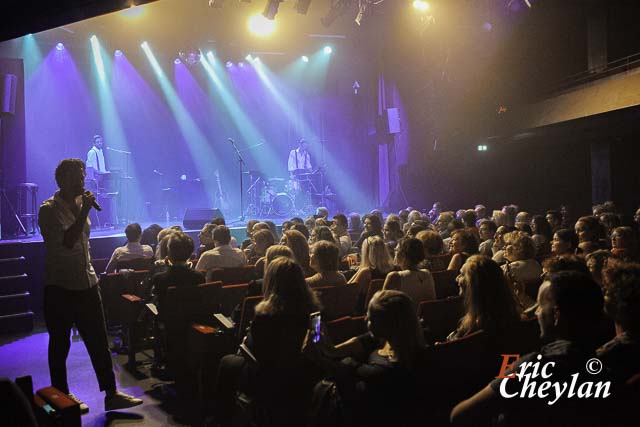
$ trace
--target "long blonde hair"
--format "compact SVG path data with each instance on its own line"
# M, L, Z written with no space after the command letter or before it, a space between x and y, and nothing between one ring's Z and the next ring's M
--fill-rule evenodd
M256 306L256 313L265 314L308 314L319 309L320 305L315 294L306 283L304 274L299 264L290 258L282 256L273 260L267 267L264 278L264 288L265 299Z
M394 264L386 245L381 237L377 236L372 236L367 238L363 242L361 252L361 268L371 268L376 269L383 273L388 273L394 269Z

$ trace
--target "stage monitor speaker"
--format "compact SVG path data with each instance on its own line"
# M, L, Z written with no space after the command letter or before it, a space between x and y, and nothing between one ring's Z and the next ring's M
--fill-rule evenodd
M386 130L388 134L396 134L401 132L400 124L400 120L398 108L387 108L385 111L385 115L386 121L385 119Z
M15 114L15 110L17 87L17 76L12 74L4 74L0 80L0 114Z
M198 230L202 228L205 224L210 222L214 218L225 218L219 208L188 208L185 212L183 222L183 228L186 230Z

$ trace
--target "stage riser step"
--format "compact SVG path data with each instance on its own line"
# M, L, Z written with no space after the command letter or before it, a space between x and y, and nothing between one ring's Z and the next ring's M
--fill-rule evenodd
M11 276L20 275L26 272L27 265L25 257L20 257L16 258L8 258L0 259L0 277L7 276Z
M34 317L33 312L25 312L27 313L14 314L12 315L0 316L0 334L7 334L23 332L29 332L33 330L34 322Z
M0 277L0 296L5 295L12 295L27 292L30 290L29 281L27 274L22 274L13 276Z
M28 312L30 309L30 296L29 292L20 293L20 294L0 296L0 316L5 315L18 314Z

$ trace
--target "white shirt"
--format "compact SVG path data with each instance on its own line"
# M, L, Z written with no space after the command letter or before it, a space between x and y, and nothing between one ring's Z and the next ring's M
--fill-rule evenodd
M347 255L350 251L352 246L352 241L348 233L345 234L341 236L338 236L334 234L334 237L339 245L340 249L340 256L343 257Z
M233 248L229 245L221 245L205 252L201 255L196 266L196 271L208 271L217 268L231 268L244 266L247 262L246 257L243 251L237 248Z
M308 152L297 149L295 149L290 151L288 162L288 171L290 172L299 169L310 169L312 168L310 160L310 156Z
M94 146L88 151L87 156L86 164L87 174L87 179L92 179L96 178L93 175L94 170L102 173L106 173L107 171L104 157L103 150L98 148Z
M153 249L148 245L143 245L138 242L128 242L125 246L117 247L114 251L107 265L105 270L107 273L111 273L115 271L116 266L119 261L124 261L142 258L152 258L154 255Z

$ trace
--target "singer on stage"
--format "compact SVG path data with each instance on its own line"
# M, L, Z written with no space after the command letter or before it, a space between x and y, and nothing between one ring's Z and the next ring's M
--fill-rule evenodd
M88 215L92 208L99 208L93 194L85 189L85 164L79 159L65 159L60 162L55 171L55 177L59 190L41 205L38 220L46 249L45 262L45 281L44 314L49 337L48 360L52 385L65 393L69 394L67 379L66 361L70 346L70 333L74 322L88 351L101 390L106 392L105 411L140 405L142 400L117 391L107 339L102 303L97 285L98 279L91 262L89 247L90 223ZM72 398L80 403L82 412L88 412L87 406L71 394Z

